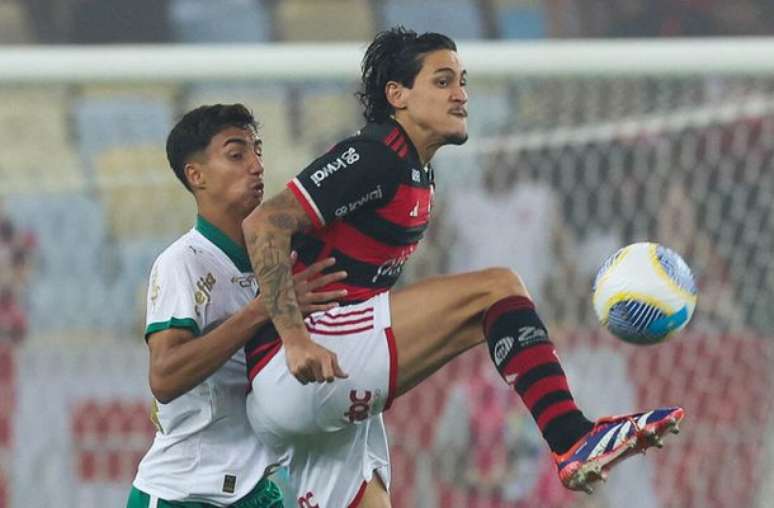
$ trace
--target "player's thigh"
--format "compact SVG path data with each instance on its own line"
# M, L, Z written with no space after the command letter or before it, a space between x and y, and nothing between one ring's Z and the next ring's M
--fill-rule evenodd
M391 504L389 495L378 474L374 474L372 479L368 483L360 502L357 508L391 508Z
M398 352L398 368L397 395L404 393L456 355L482 342L484 338L481 323L484 312L495 302L508 296L518 295L529 296L519 276L506 268L492 268L485 270L453 275L433 277L393 292L390 297L391 322Z
M390 320L389 296L385 293L358 305L338 308L309 318L307 324L313 340L336 354L340 365L349 376L345 379L338 379L331 383L312 383L303 385L288 371L284 347L280 349L252 381L252 390L248 397L248 416L254 430L271 442L287 441L339 430L350 425L365 422L370 416L380 413L388 405L394 384L391 371L394 361L394 355L387 338L387 329Z

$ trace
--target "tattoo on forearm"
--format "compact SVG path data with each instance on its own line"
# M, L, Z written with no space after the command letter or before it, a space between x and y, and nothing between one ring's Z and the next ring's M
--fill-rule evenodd
M277 213L279 214L274 214L269 217L269 220L272 225L280 229L294 231L297 225L297 221L289 214L285 213Z
M277 326L288 328L298 328L304 326L303 320L293 286L292 269L288 255L289 247L289 240L283 242L281 236L271 232L252 235L249 241L249 253L255 274L260 284L262 298L271 317Z
M295 294L290 260L289 256L291 236L294 232L311 227L311 222L292 195L288 193L280 194L263 205L267 219L262 223L261 230L248 232L245 239L252 266L260 285L261 297L276 327L288 329L304 328L303 317Z

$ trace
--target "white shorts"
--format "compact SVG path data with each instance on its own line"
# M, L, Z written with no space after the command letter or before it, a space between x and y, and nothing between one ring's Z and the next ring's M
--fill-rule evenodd
M381 413L388 408L394 395L397 373L397 354L390 324L389 293L383 293L362 303L311 315L305 320L313 341L336 353L340 366L350 377L329 383L313 383L302 385L289 373L283 347L276 353L252 380L252 389L247 398L247 413L252 427L265 446L284 456L289 471L291 487L301 506L316 506L323 508L341 508L353 505L376 470L385 487L389 487L390 467L387 437Z

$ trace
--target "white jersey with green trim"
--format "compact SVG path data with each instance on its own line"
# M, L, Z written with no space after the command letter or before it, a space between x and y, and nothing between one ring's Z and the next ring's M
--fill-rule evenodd
M266 467L273 462L271 454L260 445L247 420L245 402L248 386L244 352L240 350L219 369L196 387L166 404L155 402L153 418L158 428L151 447L140 463L133 485L142 491L165 500L206 502L217 505L228 505L247 494L260 479ZM257 285L245 250L200 216L196 226L166 249L157 259L152 268L148 293L146 339L150 334L169 328L189 329L196 337L206 334L248 303L257 294Z

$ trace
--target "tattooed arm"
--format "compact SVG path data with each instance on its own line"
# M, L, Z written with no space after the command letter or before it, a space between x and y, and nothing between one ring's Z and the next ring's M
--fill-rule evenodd
M312 341L306 329L301 311L293 286L292 265L290 257L292 233L311 228L312 222L290 190L286 189L258 207L243 221L242 226L252 267L260 285L261 297L274 324L282 339L290 372L303 384L310 382L332 381L337 377L347 377L339 366L335 354Z

